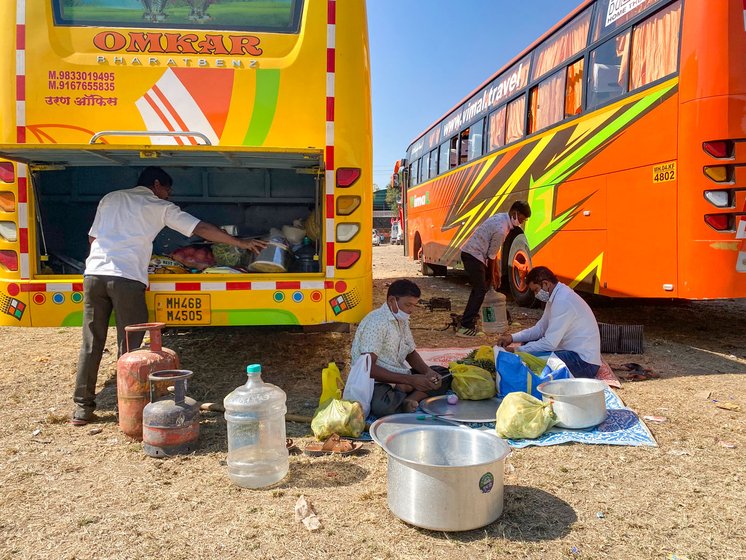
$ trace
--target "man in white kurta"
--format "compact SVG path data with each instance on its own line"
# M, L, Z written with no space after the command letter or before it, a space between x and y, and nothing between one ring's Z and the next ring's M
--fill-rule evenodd
M539 300L547 304L540 320L532 327L511 335L503 335L498 338L498 345L506 346L512 343L521 343L520 350L532 354L554 352L567 365L573 376L591 378L595 377L602 362L600 348L600 335L596 318L587 303L567 285L559 282L554 274L547 267L536 267L529 272L526 278L528 286Z

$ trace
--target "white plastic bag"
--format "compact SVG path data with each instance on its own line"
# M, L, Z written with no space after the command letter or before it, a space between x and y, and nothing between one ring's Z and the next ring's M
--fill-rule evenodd
M357 401L361 403L366 419L370 413L371 401L373 396L374 380L370 377L371 365L371 358L369 354L362 354L352 366L345 385L343 393L343 399L350 401Z

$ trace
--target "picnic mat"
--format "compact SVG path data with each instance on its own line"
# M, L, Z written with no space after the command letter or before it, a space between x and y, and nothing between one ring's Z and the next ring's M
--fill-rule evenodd
M624 406L622 400L611 389L605 388L605 398L608 415L606 420L596 427L579 430L555 427L550 429L537 439L505 440L512 448L522 448L530 446L548 446L571 442L589 444L615 445L626 446L645 446L658 447L651 432L634 411ZM494 432L496 423L468 423L471 428Z
M462 359L469 353L477 348L457 348L449 347L451 348L428 348L422 349L418 348L417 351L423 359L426 364L447 367L450 362ZM595 378L604 381L609 387L621 388L621 382L606 362L602 360L602 364Z
M657 443L649 429L640 419L635 412L624 406L621 398L609 388L605 388L605 398L608 415L606 420L596 427L578 430L553 427L537 439L505 440L512 448L522 448L530 446L547 446L573 442L578 443L629 446L648 446L657 447ZM467 348L439 348L435 349L417 349L427 364L447 366L449 362L460 359L473 349ZM619 381L609 367L604 363L611 379L600 370L597 379L601 379L611 386L620 387ZM467 423L469 427L494 433L495 423ZM364 432L359 439L371 441L369 433ZM369 417L367 422L373 422L377 418ZM423 414L420 409L414 414Z

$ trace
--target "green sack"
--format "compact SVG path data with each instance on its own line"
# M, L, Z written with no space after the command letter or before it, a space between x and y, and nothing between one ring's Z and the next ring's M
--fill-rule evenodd
M451 387L460 399L467 400L482 400L491 398L496 395L496 383L492 376L488 371L476 366L451 362L448 369L452 373L453 379Z
M534 439L540 436L558 421L550 403L545 403L529 394L524 392L512 392L505 396L496 413L496 432L500 437L514 439Z
M365 418L362 407L359 402L336 399L330 399L318 406L311 423L311 429L318 440L325 440L334 433L340 436L358 438L365 428Z

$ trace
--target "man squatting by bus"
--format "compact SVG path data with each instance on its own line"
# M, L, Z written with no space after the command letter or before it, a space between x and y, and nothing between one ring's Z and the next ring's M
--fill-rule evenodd
M89 232L90 251L84 273L84 301L83 334L73 398L75 406L70 423L82 427L94 419L96 379L106 340L108 325L111 313L115 312L119 356L125 351L125 326L147 322L148 316L145 293L148 283L148 267L153 247L153 240L164 227L169 227L187 237L196 235L210 241L224 243L257 253L267 244L263 241L239 239L230 235L216 226L201 220L183 211L168 199L172 190L173 179L160 167L147 167L141 173L134 188L115 191L104 196L98 206L93 224ZM144 332L134 332L130 338L132 348L140 347Z
M511 230L516 227L521 227L531 215L531 209L526 201L515 201L507 213L499 213L487 219L478 226L470 238L464 245L461 252L461 260L472 287L461 321L461 327L457 330L456 335L462 337L483 337L484 333L477 330L477 319L485 296L490 286L499 289L500 263L496 262L496 257Z
M601 366L600 335L598 325L594 315L587 303L568 286L560 282L552 271L546 267L540 266L530 270L526 277L528 286L538 300L546 304L542 317L534 326L511 335L507 334L498 337L497 344L504 347L514 343L521 343L520 350L534 354L548 352L554 352L567 366L574 377L594 378Z

